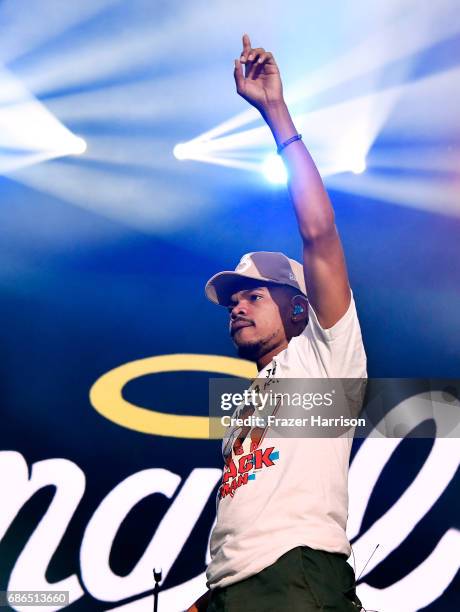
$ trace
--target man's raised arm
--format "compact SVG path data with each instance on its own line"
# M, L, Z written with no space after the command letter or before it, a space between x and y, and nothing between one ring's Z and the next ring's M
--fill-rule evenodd
M333 326L345 313L350 303L350 292L347 271L342 246L334 221L334 212L318 171L307 149L300 138L285 146L281 152L288 172L288 188L294 207L303 244L304 271L308 297L322 327L327 329ZM243 37L243 50L240 58L236 60L234 74L238 94L259 110L272 132L278 146L295 136L297 132L284 100L280 73L272 54L261 48L252 48L249 37L246 33ZM245 68L243 75L243 63Z

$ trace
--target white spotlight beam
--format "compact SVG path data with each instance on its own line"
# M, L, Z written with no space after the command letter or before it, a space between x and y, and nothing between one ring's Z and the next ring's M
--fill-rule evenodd
M75 25L93 17L110 6L120 2L120 0L80 0L76 2L62 2L62 0L41 0L35 8L29 5L28 10L21 10L16 0L4 0L0 5L0 26L2 33L0 40L0 56L4 64L10 64L19 58L39 47L44 43L62 34Z
M47 164L22 168L16 171L11 178L31 188L98 215L145 233L159 233L170 234L172 225L178 231L202 214L215 204L211 199L208 191L190 189L186 181L176 181L174 184L166 178L116 172L87 165L74 164L59 160L54 160Z
M460 216L459 191L458 179L422 176L384 176L371 172L359 177L351 176L349 172L359 173L365 169L365 160L374 140L386 121L385 132L398 135L403 130L416 138L433 137L450 139L460 132L456 129L457 101L460 95L460 68L454 68L422 79L296 117L295 122L308 144L323 177L328 177L328 186L345 192L354 193L375 199L422 209L442 214ZM273 147L272 140L267 128L257 128L202 143L198 138L191 142L191 152L199 150L202 159L212 163L213 156L229 155L232 147L234 152L266 146ZM444 168L438 161L436 168L456 172L455 150ZM427 154L418 158L414 168L429 169L429 160ZM397 168L400 155L395 153L393 167ZM443 113L433 113L431 109L443 107ZM412 157L417 158L417 150L413 150ZM386 167L391 166L387 158ZM389 112L392 119L388 122Z
M86 145L83 139L76 136L58 121L41 103L37 101L15 77L5 69L0 70L0 173L9 173L21 167L56 157L84 152Z
M260 120L260 114L255 108L251 108L245 111L209 130L201 134L196 140L201 141L206 141L217 138L228 132L235 130L248 124L254 121Z
M252 129L221 137L216 139L203 141L200 139L195 139L181 144L183 158L194 159L199 155L216 153L254 148L259 148L271 146L274 143L269 129L266 125L261 127Z
M372 72L380 73L383 67L393 62L404 59L421 52L431 46L460 32L460 22L457 17L459 8L450 0L442 0L435 4L426 0L412 6L406 17L373 33L365 41L325 66L321 66L317 71L289 89L288 98L290 103L300 100L310 99L328 89Z
M435 4L426 0L415 4L406 17L392 23L375 32L364 41L347 52L341 53L333 62L319 67L317 71L307 75L300 81L286 88L286 99L288 104L310 101L325 91L365 75L371 92L379 85L379 77L384 67L393 62L407 58L419 53L440 41L448 38L460 32L460 23L457 17L457 8L451 0L442 0ZM209 140L234 129L240 128L258 118L258 113L252 108L222 123L197 137L197 140ZM409 58L406 64L400 68L399 81L403 82L413 62Z
M389 91L384 93L365 96L311 113L295 117L295 122L307 141L323 175L338 171L362 169L365 158L382 124L385 120L399 92ZM181 157L191 159L212 160L214 156L220 156L224 152L258 149L265 154L267 150L273 150L273 138L267 126L264 126L210 140L195 139L181 145ZM263 156L260 152L260 162Z
M192 69L178 73L174 72L131 83L122 83L83 91L79 90L72 93L47 96L46 101L47 107L64 122L88 121L104 122L111 125L122 122L124 126L130 123L142 122L177 122L177 116L192 116L196 121L205 122L209 117L210 108L215 106L215 100L211 94L205 100L202 93L209 88L209 82L222 80L222 72L216 69L204 72L200 67L194 66ZM188 93L184 102L184 92Z
M179 11L166 11L160 21L156 18L155 7L151 2L123 3L125 7L123 36L115 36L111 29L87 31L73 41L72 46L63 47L59 54L53 50L34 59L21 67L21 76L32 91L40 93L92 83L99 79L121 74L132 68L161 66L166 62L174 69L183 70L185 65L196 65L218 49L221 54L226 44L234 49L233 42L222 37L222 29L215 24L222 24L222 4L197 0L193 3L182 3ZM239 11L229 10L225 13L225 30L241 33L241 19ZM247 27L260 27L260 18L258 10L247 18ZM206 36L197 36L197 32L202 32L204 27L206 31ZM233 58L234 50L228 49L229 57ZM277 4L271 0L270 5Z
M458 66L400 86L401 102L393 112L390 121L385 129L386 134L399 139L402 132L419 141L430 140L434 137L439 141L443 139L450 141L460 135L460 125L458 121L458 102L460 95L460 69Z
M364 174L358 177L345 174L330 176L327 182L328 187L342 192L355 194L371 199L428 211L443 215L460 217L460 203L459 199L460 187L459 180L450 178L415 177L383 176L369 170Z
M442 145L437 146L394 147L386 149L372 152L372 168L375 170L402 170L432 172L458 174L460 169L460 146Z
M195 161L199 161L231 168L248 171L257 172L261 170L261 163L247 162L243 161L229 158L206 155L201 154L197 154L192 157L187 159Z

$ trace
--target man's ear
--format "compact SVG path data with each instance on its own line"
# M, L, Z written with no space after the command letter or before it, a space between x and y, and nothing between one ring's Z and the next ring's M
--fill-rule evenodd
M295 323L308 320L308 301L306 297L300 294L294 296L291 300L291 320Z

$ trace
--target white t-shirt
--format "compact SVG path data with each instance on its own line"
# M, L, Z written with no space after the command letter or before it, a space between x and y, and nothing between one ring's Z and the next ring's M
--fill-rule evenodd
M232 432L227 432L223 445L227 461L217 499L217 519L210 541L211 562L207 569L208 586L213 589L230 585L257 573L272 564L282 555L293 548L304 545L316 549L350 555L350 547L346 534L346 524L348 512L348 471L352 437L263 438L255 452L249 434L236 454L233 446L230 455L228 442ZM302 334L291 339L287 348L278 354L258 375L258 381L275 373L275 378L366 378L366 357L352 292L350 305L343 317L331 328L326 330L322 328L313 310L309 304L309 322Z

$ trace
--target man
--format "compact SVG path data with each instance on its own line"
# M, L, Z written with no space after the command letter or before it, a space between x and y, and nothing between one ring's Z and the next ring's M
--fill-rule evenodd
M348 437L314 438L274 440L267 437L267 431L254 427L227 433L223 448L226 465L218 497L217 520L211 539L211 562L207 571L209 591L194 604L189 611L261 612L327 610L361 610L361 604L355 593L355 575L347 560L350 555L350 546L345 533L348 501L347 486L348 465L352 439ZM242 55L235 63L234 75L238 94L259 110L270 128L288 170L288 186L297 219L303 247L303 265L279 253L266 252L250 253L243 257L235 271L216 274L206 284L206 293L211 300L228 308L230 315L230 333L240 356L256 362L260 378L273 383L285 378L366 378L366 359L353 297L349 284L342 246L334 222L334 213L320 176L294 125L284 101L280 74L272 54L261 48L252 48L249 36L244 34Z

